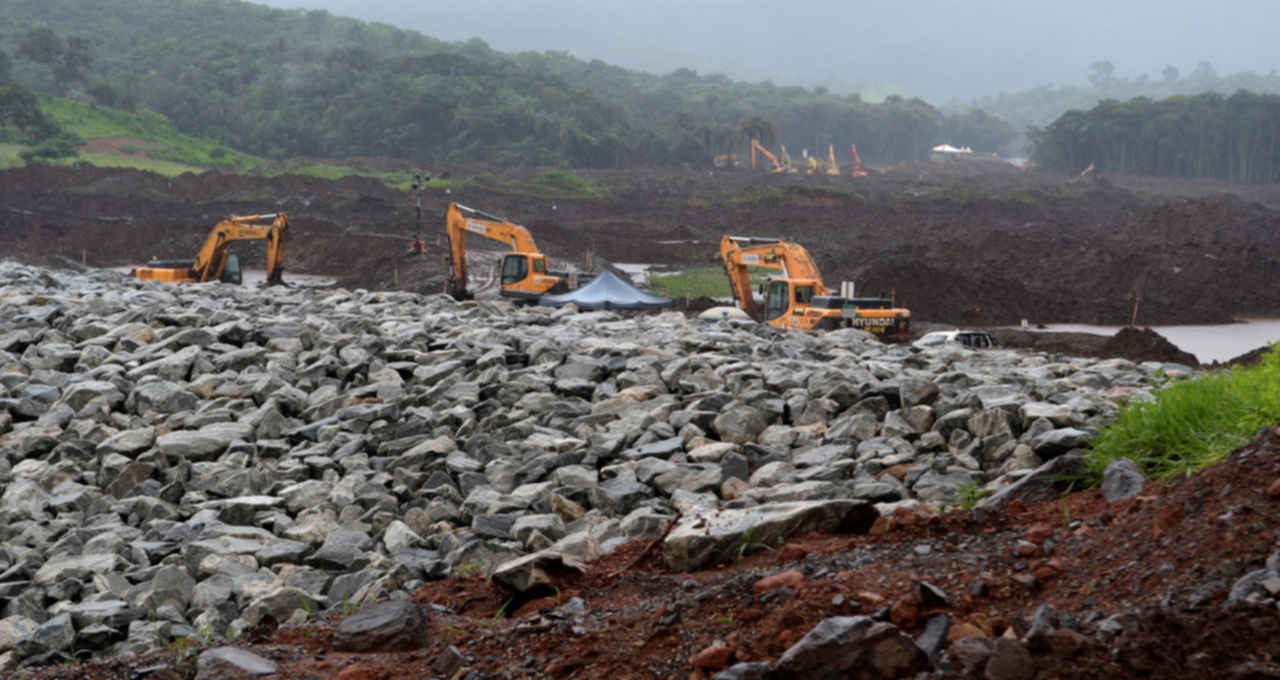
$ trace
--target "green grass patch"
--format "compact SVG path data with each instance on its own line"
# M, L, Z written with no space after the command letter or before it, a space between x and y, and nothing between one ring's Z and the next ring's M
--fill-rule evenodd
M571 173L560 171L551 171L540 174L531 184L552 193L557 197L596 198L604 196L607 192L604 186L589 181Z
M723 266L707 266L688 269L674 274L649 274L648 281L650 290L657 294L675 299L704 297L717 298L732 298L732 290ZM779 270L763 267L752 267L748 269L753 288L771 274L778 274Z
M0 169L6 169L25 166L25 163L19 155L21 151L27 147L16 144L0 144Z
M77 161L84 161L99 167L128 167L151 172L170 177L174 177L187 172L198 173L203 172L206 168L177 162L146 157L94 152L82 152L78 159L60 159L59 164L70 165Z
M134 150L145 151L147 158L196 168L244 171L260 166L263 162L260 158L228 149L217 141L194 137L178 132L169 119L160 114L144 109L132 112L63 99L41 99L41 107L44 113L66 129L87 140L128 137L142 141L124 144ZM112 166L150 168L125 160L111 162ZM124 159L140 159L122 148L120 154L103 154ZM177 166L158 166L172 169Z
M1278 343L1256 366L1232 368L1213 372L1197 379L1167 384L1157 391L1155 401L1132 403L1122 407L1115 422L1100 432L1093 442L1088 460L1087 482L1098 484L1107 465L1120 457L1132 458L1152 478L1164 478L1184 474L1219 461L1236 448L1252 440L1260 429L1280 422L1280 347Z

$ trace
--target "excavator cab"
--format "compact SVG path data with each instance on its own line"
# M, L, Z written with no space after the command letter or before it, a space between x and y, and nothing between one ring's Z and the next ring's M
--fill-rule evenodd
M773 279L767 283L765 295L765 321L771 321L785 315L791 307L791 289L789 281L782 279Z
M237 255L234 253L228 253L219 279L220 282L236 285L241 285L243 280L241 265Z
M765 293L765 321L771 321L788 314L795 314L801 312L798 308L812 305L817 291L816 283L802 283L782 278L775 278L767 282Z
M529 279L531 273L542 275L547 274L547 262L545 256L538 254L512 253L504 256L502 260L501 273L501 285L503 289L510 287L517 287Z

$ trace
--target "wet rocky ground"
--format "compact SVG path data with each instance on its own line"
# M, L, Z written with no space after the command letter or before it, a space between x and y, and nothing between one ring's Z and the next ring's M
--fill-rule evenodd
M303 288L242 289L143 283L109 271L77 273L0 263L0 514L0 668L26 678L257 677L304 678L747 677L1163 677L1192 668L1223 677L1273 677L1280 630L1280 435L1271 427L1215 468L1187 478L1154 482L1118 466L1101 489L1078 491L1069 482L1089 441L1123 403L1151 398L1155 378L1193 377L1198 369L1172 360L1138 362L1014 348L983 352L884 345L857 331L787 335L751 322L701 322L677 312L632 316L456 302L442 295Z

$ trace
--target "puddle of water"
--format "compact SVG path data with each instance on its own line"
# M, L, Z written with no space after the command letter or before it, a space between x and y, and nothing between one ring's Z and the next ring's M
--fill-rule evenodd
M1182 350L1192 354L1202 363L1210 363L1214 361L1226 361L1263 346L1280 341L1280 319L1247 319L1240 323L1221 325L1193 325L1151 326L1151 328ZM1065 332L1082 332L1113 336L1122 326L1099 326L1080 324L1052 324L1043 329L1033 328L1029 330L1039 330Z

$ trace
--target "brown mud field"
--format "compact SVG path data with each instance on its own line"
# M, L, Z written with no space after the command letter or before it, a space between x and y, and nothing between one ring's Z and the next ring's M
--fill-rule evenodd
M1021 321L1138 324L1217 323L1248 316L1280 317L1280 286L1276 286L1280 188L1118 177L1079 183L996 164L945 166L922 162L865 178L760 175L748 171L650 170L576 173L606 188L605 198L530 198L502 189L536 171L494 171L493 187L476 181L448 194L433 189L422 196L429 257L405 257L414 229L413 197L368 179L255 178L209 174L170 179L130 170L27 168L0 172L0 256L48 266L117 267L194 252L213 224L227 215L282 211L290 216L287 271L337 276L342 286L439 292L444 280L442 214L451 199L524 223L553 260L581 262L587 250L608 261L682 267L712 265L723 233L791 237L812 251L828 283L853 279L863 292L891 293L927 324L995 326ZM945 615L953 655L927 677L1008 679L1173 677L1280 678L1280 578L1260 582L1248 599L1227 605L1232 586L1280 551L1280 432L1270 427L1222 463L1188 478L1148 482L1137 498L1108 504L1096 489L994 511L902 512L879 520L868 535L821 533L744 554L733 562L691 573L671 572L645 542L623 546L581 574L566 574L545 598L525 602L477 575L430 583L413 595L428 611L427 645L414 651L338 652L331 643L340 612L302 626L263 626L230 643L275 661L280 679L389 680L403 678L709 678L735 662L774 662L819 621L834 616L869 615L892 623L914 638ZM152 655L16 671L29 680L195 678L193 642ZM1191 362L1156 334L1133 329L1110 339L1075 340L1036 335L1037 350ZM433 174L476 175L475 168L431 168ZM1036 613L1043 604L1053 611L1048 629ZM251 267L262 251L241 248ZM1000 339L1017 345L1017 331Z
M214 223L231 214L287 212L292 226L286 251L286 271L336 276L344 286L439 292L445 275L443 215L451 200L526 224L553 262L583 263L589 255L609 261L683 267L715 265L722 234L787 237L808 247L829 285L852 280L860 293L892 295L921 321L988 327L1021 322L1155 325L1226 323L1238 317L1280 317L1280 185L1235 185L1174 179L1109 177L1078 181L1026 171L998 162L912 163L863 178L765 174L749 171L663 170L576 171L576 175L603 188L598 198L529 197L518 189L543 171L442 167L428 171L460 180L458 190L427 189L422 196L426 258L404 256L416 231L414 197L370 179L351 177L335 181L295 175L264 178L209 173L172 178L126 169L19 168L0 172L0 255L35 264L114 267L193 254ZM262 246L247 245L248 266L264 257ZM490 247L474 237L471 248Z

